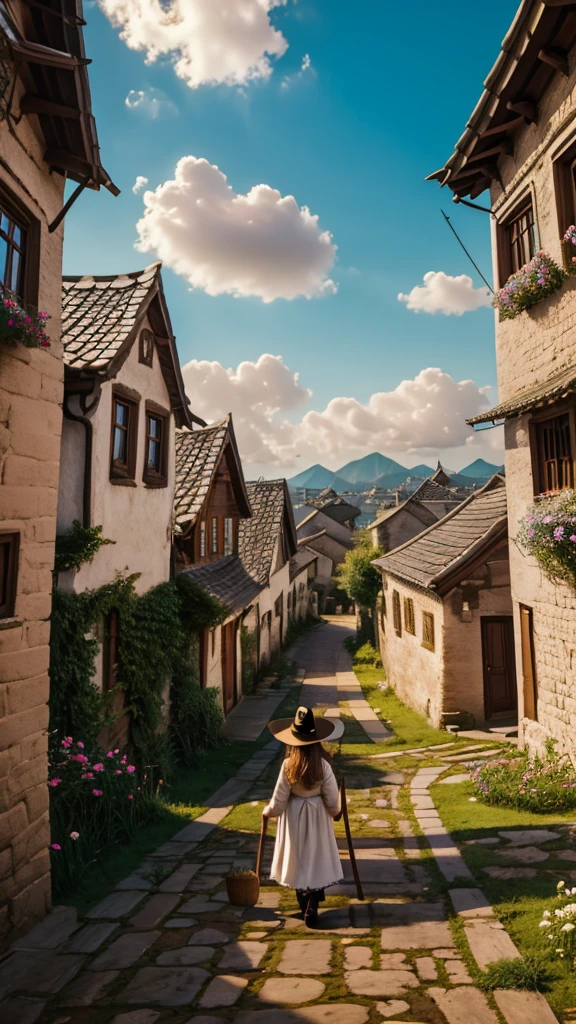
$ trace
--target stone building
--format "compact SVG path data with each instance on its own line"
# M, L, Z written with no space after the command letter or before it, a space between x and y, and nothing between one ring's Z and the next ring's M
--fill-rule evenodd
M374 521L368 527L371 533L373 547L379 547L385 552L390 551L416 536L460 504L463 498L436 479L442 470L439 463L439 468L432 478L424 480L414 492L404 501L382 510Z
M314 552L317 556L314 589L318 595L317 604L320 613L327 609L326 603L333 588L333 577L336 567L343 562L347 552L353 548L352 536L353 532L350 527L337 521L320 509L315 509L301 522L297 525L298 548Z
M20 344L0 343L0 725L0 944L19 934L44 915L50 903L47 771L48 676L51 602L62 413L63 367L60 340L60 309L65 178L79 183L74 198L83 187L118 192L101 165L91 105L79 3L67 4L69 16L46 12L41 5L15 1L2 8L0 39L2 50L0 87L0 285L26 303L49 313L50 349L27 348Z
M454 721L472 725L516 714L516 685L507 534L506 489L503 477L495 476L488 484L418 536L375 561L383 576L383 598L378 626L381 653L389 681L402 700L417 711L425 713L435 726Z
M499 405L471 421L476 426L504 422L510 530L510 562L515 628L521 741L541 750L546 737L558 739L560 749L575 749L576 723L576 665L574 637L576 632L576 595L566 586L554 584L544 577L535 561L515 543L519 520L539 495L574 486L576 385L576 279L569 275L560 288L514 318L502 319L497 325L496 347L499 391ZM576 224L575 160L576 156L576 21L573 5L557 1L523 0L467 127L445 167L431 176L453 191L455 200L474 201L487 189L493 249L494 285L497 290L539 250L572 271L574 265L563 241L566 230Z

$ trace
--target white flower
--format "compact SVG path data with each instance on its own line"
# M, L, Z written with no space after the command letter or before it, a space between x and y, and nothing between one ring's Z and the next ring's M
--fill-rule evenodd
M549 934L548 937L549 940L553 940L553 935L551 934Z
M549 921L547 920L542 920L539 924L539 926L540 928L545 927L549 925Z
M543 917L545 918L549 918L550 916L550 912L549 910L545 910L543 913Z
M568 922L569 923L564 924L561 929L562 932L569 932L575 929L576 926L572 923Z
M469 798L469 802L477 802L477 798L473 797L471 798Z
M557 890L559 890L565 887L565 881L562 880L557 883Z

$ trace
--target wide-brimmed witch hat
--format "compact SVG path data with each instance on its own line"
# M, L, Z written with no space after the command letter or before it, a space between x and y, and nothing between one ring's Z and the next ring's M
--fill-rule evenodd
M293 746L308 745L320 742L329 738L336 730L335 724L332 720L325 718L315 719L312 709L305 706L299 706L293 719L288 718L271 721L268 726L273 735L281 742Z

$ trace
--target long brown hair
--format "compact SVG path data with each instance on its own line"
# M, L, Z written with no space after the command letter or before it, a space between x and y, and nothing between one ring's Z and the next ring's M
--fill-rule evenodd
M331 762L331 757L323 748L321 742L299 746L286 745L286 759L284 765L286 777L291 786L300 783L307 789L312 789L320 784L323 778L323 761Z

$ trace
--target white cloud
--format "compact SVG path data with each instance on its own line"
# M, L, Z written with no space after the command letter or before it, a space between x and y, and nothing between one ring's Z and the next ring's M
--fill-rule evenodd
M184 379L193 410L208 421L217 421L232 411L241 454L246 463L248 476L259 470L266 472L295 470L298 464L321 462L335 468L347 461L373 451L394 456L434 453L486 445L486 439L474 433L464 422L487 407L489 388L480 387L472 380L457 381L438 368L423 369L414 379L404 381L391 391L375 392L365 404L352 397L335 397L323 409L306 411L299 419L294 413L310 402L311 393L284 363L282 357L265 354L255 362L245 361L235 369L227 369L217 362L193 360L183 367Z
M125 100L125 104L130 111L136 112L152 120L155 120L161 117L172 117L178 114L178 110L175 104L163 93L159 90L150 88L145 90L130 90Z
M299 71L292 75L286 75L282 81L281 85L282 89L288 89L292 84L301 79L309 72L314 77L316 77L316 72L312 65L310 56L307 52L303 57Z
M99 0L100 7L114 26L120 29L120 36L131 50L144 51L148 64L166 56L173 62L176 73L191 88L207 85L241 85L253 80L268 78L272 72L272 60L283 55L288 46L286 39L270 22L270 13L274 8L285 5L289 0L173 0L169 3L158 0Z
M406 303L408 309L417 312L425 312L430 314L441 313L445 315L460 315L484 306L491 306L492 298L486 286L474 288L472 280L468 275L451 276L441 272L430 271L424 275L423 286L416 286L407 294L399 293L398 300Z
M320 230L317 216L312 215L306 206L299 207L293 196L284 196L266 184L255 185L246 195L235 193L222 172L206 160L187 155L177 163L174 178L144 194L145 213L136 226L139 237L136 247L143 252L153 251L165 264L187 279L192 287L204 290L211 296L229 294L238 297L257 296L267 303L279 298L293 299L299 296L310 298L332 293L336 290L335 284L327 275L335 260L336 248L329 232Z
M132 188L132 192L137 195L148 183L148 178L142 175L138 175Z

